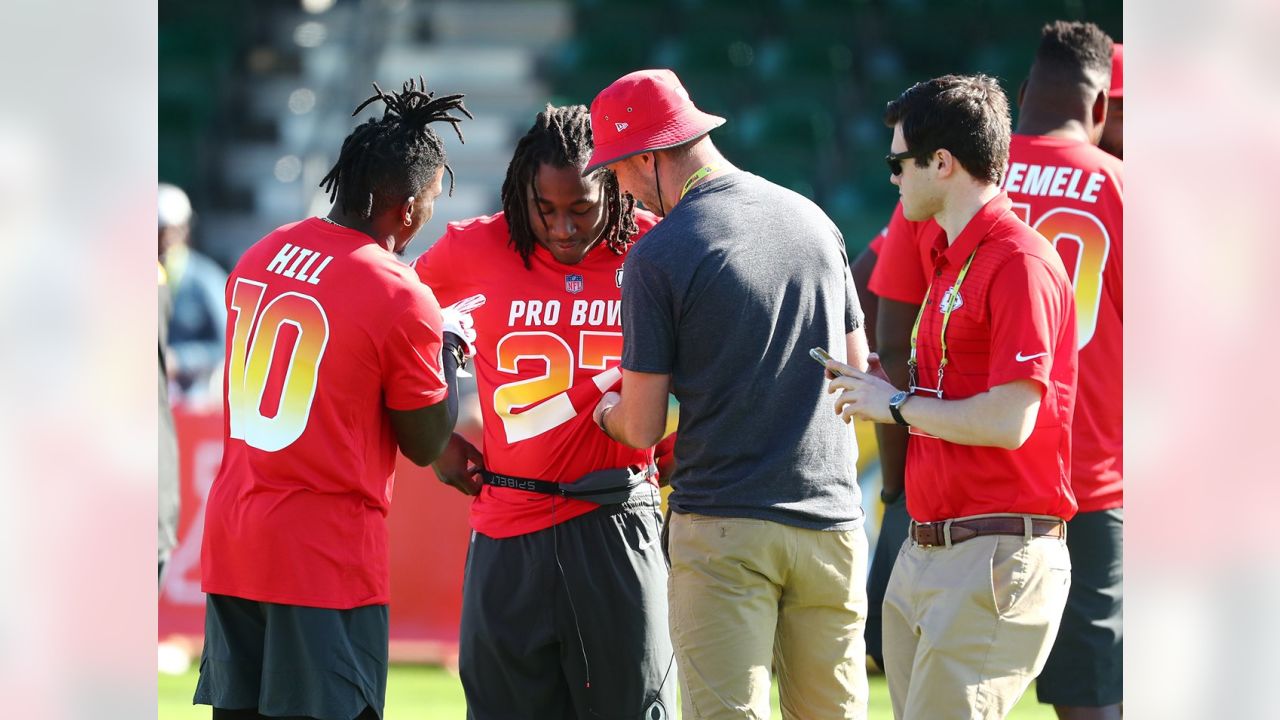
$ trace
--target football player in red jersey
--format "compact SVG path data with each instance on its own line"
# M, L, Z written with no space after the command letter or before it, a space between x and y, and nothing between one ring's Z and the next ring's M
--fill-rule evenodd
M382 717L387 679L389 572L387 512L391 501L397 448L418 465L431 464L444 448L456 421L455 376L469 338L458 322L445 320L433 295L394 254L401 253L432 214L448 166L442 140L428 125L435 122L460 123L454 109L468 115L458 95L436 97L410 81L400 93L378 92L356 110L379 100L386 106L382 117L362 123L345 139L339 159L322 183L336 203L327 218L314 217L277 228L246 251L228 280L224 456L206 505L201 564L203 589L207 594L205 645L194 703L212 705L214 720L247 720L269 717L373 720Z
M474 363L484 423L483 453L456 435L434 468L441 480L474 497L471 509L472 536L464 581L459 667L471 718L672 717L676 682L667 627L666 568L659 541L662 527L652 448L636 450L609 439L592 421L592 410L603 393L619 383L622 346L620 307L623 261L631 245L658 221L621 192L613 172L603 169L581 176L593 148L590 121L585 106L546 107L517 146L502 189L502 213L451 223L445 235L413 264L419 276L444 304L484 296L473 315L479 335Z
M1019 93L1019 121L1009 149L1010 162L1002 184L1020 216L1056 246L1068 269L1075 289L1079 337L1079 393L1073 425L1072 486L1080 511L1069 523L1067 541L1073 565L1072 588L1057 639L1036 687L1040 701L1053 704L1061 718L1119 718L1123 696L1122 655L1122 597L1123 513L1122 472L1123 162L1094 146L1102 138L1113 58L1112 39L1093 24L1061 21L1046 25L1030 76ZM911 328L932 271L929 249L940 231L935 222L908 222L897 208L870 284L880 297L879 352L888 372L905 375Z

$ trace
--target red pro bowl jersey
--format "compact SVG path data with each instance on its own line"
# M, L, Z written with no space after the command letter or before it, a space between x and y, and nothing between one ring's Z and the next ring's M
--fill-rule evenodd
M275 603L341 609L389 602L388 515L397 447L387 410L415 410L440 402L448 394L440 364L441 339L439 305L408 267L364 234L313 218L279 228L248 249L229 277L226 293L228 319L225 381L224 457L207 499L201 562L203 591Z
M571 482L592 471L652 462L653 450L635 450L608 439L593 421L592 412L603 393L619 384L622 343L620 312L623 255L616 255L601 242L577 265L560 264L542 246L535 246L529 269L510 243L508 226L503 213L450 223L445 235L413 263L415 270L444 306L481 293L487 301L472 313L477 336L474 364L482 411L485 464L492 472L553 482ZM534 532L593 510L596 503L555 498L522 490L485 486L471 506L471 525L477 531L497 539ZM657 222L656 216L637 210L636 219L641 235Z
M1015 134L1011 140L1010 165L1003 184L1016 214L1053 243L1062 258L1075 292L1079 340L1079 392L1074 423L1072 484L1082 513L1123 506L1123 393L1122 272L1123 162L1086 142ZM914 222L904 219L900 203L893 214L869 286L879 297L915 304L923 297L932 267L930 249L941 231L934 221Z
M1072 482L1082 513L1123 506L1123 294L1122 290L1123 162L1093 145L1073 140L1014 134L1011 141L1009 168L1003 186L1013 202L1013 211L1055 245L1073 285L1076 299L1079 355L1079 393L1073 425Z
M951 443L912 428L906 470L908 509L912 517L921 522L991 513L1020 513L1072 518L1078 508L1070 486L1071 428L1077 378L1076 319L1072 290L1061 261L1050 245L1012 213L1010 200L1001 193L978 212L950 246L941 236L932 250L936 278L925 301L918 332L918 385L936 390L941 356L941 334L946 308L952 308L946 334L948 363L941 383L942 399L961 400L1017 380L1033 380L1044 389L1031 437L1016 450ZM971 252L974 259L962 283L957 279ZM916 395L932 395L922 388Z

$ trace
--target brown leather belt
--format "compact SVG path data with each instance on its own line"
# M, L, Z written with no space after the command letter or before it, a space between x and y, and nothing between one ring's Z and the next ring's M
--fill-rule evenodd
M980 536L989 535L1001 535L1024 536L1028 535L1026 523L1027 518L1019 517L991 517L962 519L950 521L950 533L952 545ZM912 523L908 534L919 546L926 547L943 546L947 544L944 530L947 520L927 523ZM1065 522L1059 519L1030 519L1030 536L1062 538L1065 532Z

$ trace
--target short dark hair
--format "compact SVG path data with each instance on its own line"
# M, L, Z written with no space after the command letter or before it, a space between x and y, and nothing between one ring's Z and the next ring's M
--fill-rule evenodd
M594 147L588 108L582 105L556 107L549 104L537 115L533 125L518 143L501 189L501 199L510 234L510 243L521 256L527 269L531 266L530 258L537 243L531 224L524 188L531 188L537 201L536 176L538 167L544 163L554 167L582 169L586 166ZM624 253L638 231L634 215L635 201L631 195L622 193L615 174L602 166L586 177L599 178L604 184L607 219L603 232L606 246L617 255Z
M887 105L883 122L891 128L901 122L907 149L924 151L914 159L917 167L927 166L935 150L947 149L968 173L976 178L998 185L1007 166L1011 129L1008 99L995 78L980 74L970 76L948 75L917 83Z
M1095 90L1109 86L1112 66L1113 39L1092 22L1072 22L1059 20L1045 25L1041 31L1041 38L1031 72L1040 80L1064 84L1084 84Z
M456 109L469 118L473 117L462 104L463 94L454 94L436 98L434 93L426 93L425 81L419 78L417 85L412 79L404 83L402 92L387 94L374 82L375 94L360 104L351 115L355 116L373 102L381 100L385 106L382 117L367 120L350 133L344 141L338 160L319 185L329 193L331 202L339 203L344 211L368 219L420 192L442 165L450 176L449 193L453 191L453 172L446 162L446 155L441 139L428 125L434 122L450 122L461 141L465 142L459 126L462 118L448 114Z

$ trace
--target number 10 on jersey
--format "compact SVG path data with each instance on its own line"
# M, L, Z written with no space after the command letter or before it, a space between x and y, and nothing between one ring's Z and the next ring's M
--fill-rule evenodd
M234 322L227 368L229 435L254 448L269 452L281 450L296 441L306 428L316 390L319 366L323 358L329 334L327 316L318 302L311 296L294 292L283 293L261 307L266 290L265 284L241 278L236 280L230 304ZM272 396L266 397L269 380L274 380ZM275 360L278 353L283 353L281 360Z

